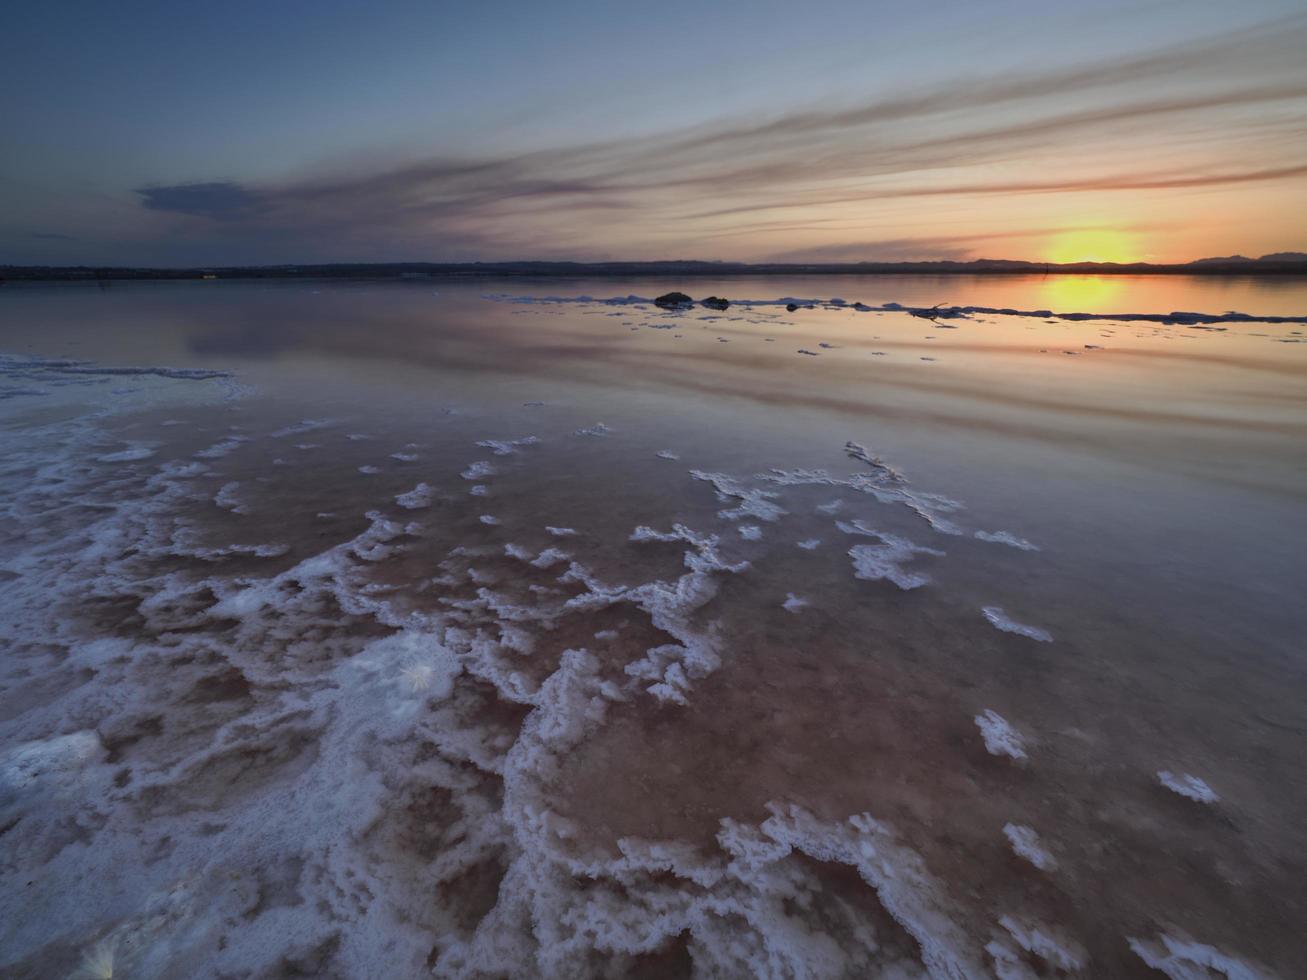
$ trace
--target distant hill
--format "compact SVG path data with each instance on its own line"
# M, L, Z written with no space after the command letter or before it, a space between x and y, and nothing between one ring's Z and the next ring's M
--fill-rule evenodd
M1064 275L1307 275L1307 252L1281 252L1254 259L1238 255L1173 264L1084 262L1063 264L1015 260L986 259L953 261L821 263L749 263L694 260L595 263L544 261L449 263L295 264L268 266L195 267L197 268L0 266L0 281L77 281L106 283L121 280L246 279L399 279L520 277L525 278L677 278L764 275L1008 275L1013 274Z
M1188 264L1195 266L1203 266L1215 264L1262 263L1307 263L1307 253L1301 252L1280 252L1264 255L1255 259L1240 255L1224 257L1198 259Z

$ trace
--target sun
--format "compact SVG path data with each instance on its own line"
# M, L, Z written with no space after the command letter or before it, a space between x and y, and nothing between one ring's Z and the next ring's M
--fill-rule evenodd
M1100 262L1129 263L1137 260L1138 253L1134 236L1127 233L1105 229L1086 229L1063 232L1053 238L1046 254L1046 260L1055 263Z

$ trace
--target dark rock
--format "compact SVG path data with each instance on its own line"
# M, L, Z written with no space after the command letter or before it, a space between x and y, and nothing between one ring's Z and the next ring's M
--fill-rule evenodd
M705 307L720 311L724 311L729 308L730 303L727 299L714 296L711 296L701 301L702 305Z
M658 297L653 301L658 307L666 309L676 309L690 306L694 303L691 297L681 292L673 291Z
M798 305L794 303L787 303L786 308L787 312L794 312L799 309Z

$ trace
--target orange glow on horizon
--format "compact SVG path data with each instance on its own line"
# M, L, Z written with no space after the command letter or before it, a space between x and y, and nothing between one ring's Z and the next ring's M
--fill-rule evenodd
M1099 262L1128 263L1140 260L1139 251L1134 234L1105 229L1088 229L1063 232L1054 237L1046 251L1046 260L1053 263Z

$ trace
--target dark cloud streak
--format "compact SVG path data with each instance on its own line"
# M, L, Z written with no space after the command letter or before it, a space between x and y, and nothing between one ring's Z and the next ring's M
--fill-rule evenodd
M222 220L231 220L256 214L261 208L260 196L231 181L230 182L190 183L166 186L153 186L136 189L143 207L147 209Z

